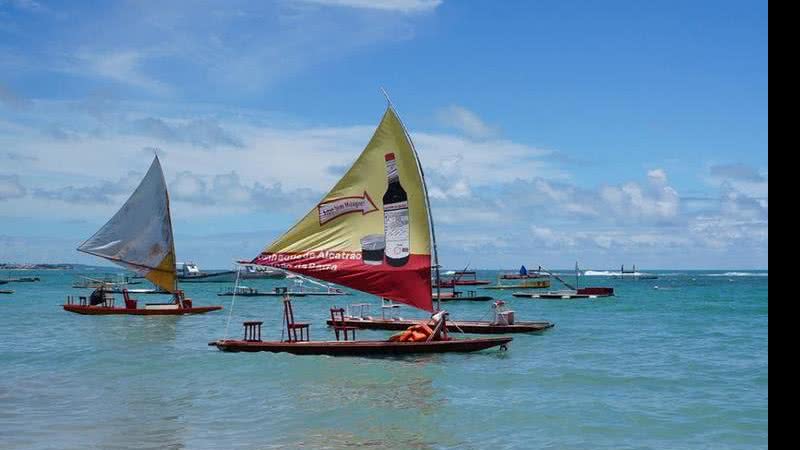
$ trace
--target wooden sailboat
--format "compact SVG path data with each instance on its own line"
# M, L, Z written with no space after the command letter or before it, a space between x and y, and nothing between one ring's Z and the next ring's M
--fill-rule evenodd
M186 298L183 291L178 289L175 262L175 253L167 187L159 160L156 156L144 179L119 211L94 235L79 247L79 251L106 259L135 272L173 296L173 301L169 303L148 303L140 306L138 301L130 297L128 290L123 288L124 306L115 306L114 294L102 283L89 297L68 296L63 309L70 312L92 315L126 314L131 315L175 315L204 313L221 309L221 306L193 306L191 299Z
M422 169L409 136L390 103L368 146L344 176L322 200L298 223L264 250L251 263L275 267L291 272L339 284L433 313L431 269L439 266L430 262L436 256L435 236ZM447 335L447 313L439 310L421 341L411 332L399 338L381 341L338 340L317 342L309 339L309 324L295 322L289 297L284 300L284 334L289 339L280 341L261 341L260 322L245 322L245 339L223 339L208 343L224 351L259 351L333 355L372 355L418 353L467 352L506 346L513 338L453 339ZM336 325L337 337L342 329L346 340L351 327Z

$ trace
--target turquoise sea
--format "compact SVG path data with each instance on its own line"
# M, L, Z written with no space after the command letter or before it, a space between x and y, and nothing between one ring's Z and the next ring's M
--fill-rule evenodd
M206 343L224 336L232 299L215 295L225 284L184 284L184 288L196 304L224 304L224 311L187 317L82 316L65 312L60 307L66 295L89 292L70 287L79 271L11 272L12 276L41 276L42 282L4 284L14 295L0 295L0 449L197 449L346 448L363 446L375 449L523 448L570 449L758 449L768 447L768 276L766 272L660 271L657 280L619 280L604 276L583 277L582 285L613 285L618 295L609 299L548 301L520 299L493 290L514 309L518 320L548 319L557 326L541 334L516 335L508 350L398 358L347 358L221 353ZM280 338L281 301L275 298L236 298L228 336L240 337L242 320L264 320L264 338ZM333 339L324 322L330 306L372 301L374 314L380 314L375 297L358 294L340 298L302 297L294 301L296 319L312 322L311 335L313 339ZM476 319L490 315L490 303L445 303L453 319ZM287 281L248 281L246 285L266 290ZM359 338L383 338L390 333L361 331ZM497 272L479 271L479 278L494 279ZM139 301L158 301L158 296L141 296ZM404 307L401 316L421 315Z

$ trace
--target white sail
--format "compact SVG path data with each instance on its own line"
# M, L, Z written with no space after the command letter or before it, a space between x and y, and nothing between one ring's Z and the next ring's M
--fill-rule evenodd
M176 274L174 245L167 188L160 162L156 157L141 183L119 211L94 235L80 246L77 250L104 258L131 270L148 279L158 286L170 292L176 291Z

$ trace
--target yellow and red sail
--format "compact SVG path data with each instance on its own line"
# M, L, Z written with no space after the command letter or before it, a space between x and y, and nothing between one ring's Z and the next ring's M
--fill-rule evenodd
M429 311L433 311L431 289L431 232L424 183L415 153L403 126L393 109L389 107L366 148L344 176L322 200L293 227L264 250L252 263L275 267L342 285Z

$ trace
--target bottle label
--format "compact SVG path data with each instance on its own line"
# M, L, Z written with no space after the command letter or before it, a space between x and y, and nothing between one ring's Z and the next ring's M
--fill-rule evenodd
M390 258L398 259L407 257L410 253L409 226L409 214L407 201L384 205L385 255Z

